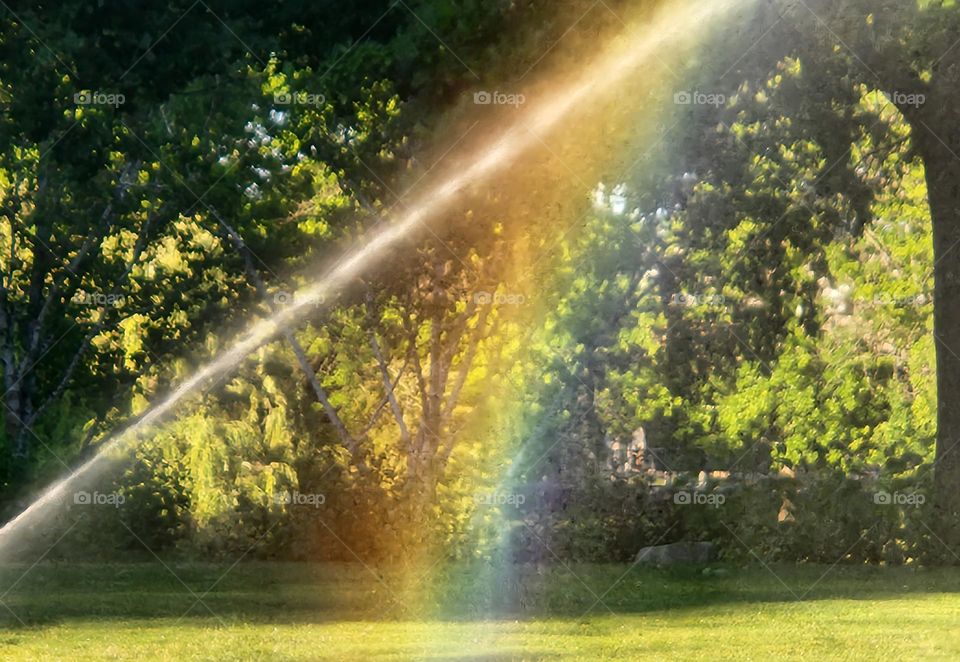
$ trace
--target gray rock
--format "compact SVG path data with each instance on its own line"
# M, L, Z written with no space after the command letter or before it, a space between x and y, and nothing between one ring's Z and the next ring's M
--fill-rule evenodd
M716 559L717 553L715 545L709 542L680 542L671 544L642 548L637 554L636 563L645 565L662 566L685 564L704 564Z

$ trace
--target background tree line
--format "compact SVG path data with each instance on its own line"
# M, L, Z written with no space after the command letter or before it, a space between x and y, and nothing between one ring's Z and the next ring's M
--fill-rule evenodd
M842 553L886 561L946 555L954 528L954 362L953 150L956 9L936 3L901 4L851 1L828 6L771 3L741 11L674 84L725 95L721 106L673 105L675 89L632 88L649 101L580 128L584 137L631 133L607 165L581 156L578 142L516 185L499 181L418 243L396 250L382 268L317 310L303 328L262 348L242 369L158 433L114 479L127 507L71 535L153 548L348 558L359 547L375 557L430 540L459 555L485 550L506 518L518 554L613 559L664 536L720 539L732 555L747 547L786 557L834 559ZM545 69L564 70L596 38L657 3L618 3L597 12L588 4L425 2L368 2L335 12L327 4L181 3L145 11L123 3L12 4L3 18L0 259L0 367L4 382L2 477L9 512L185 377L249 321L285 304L304 279L405 203L403 193L447 156L438 133L472 142L470 104L474 90L512 80L554 46ZM692 475L712 470L768 476L730 492L724 512L678 507L645 471L616 465L640 430L658 471ZM938 510L882 509L870 498L881 488L936 494ZM559 180L576 182L577 199L542 208ZM294 493L324 495L323 513L276 499ZM479 496L529 494L524 507L487 507ZM648 123L665 108L672 128L658 136ZM757 47L730 49L730 30Z

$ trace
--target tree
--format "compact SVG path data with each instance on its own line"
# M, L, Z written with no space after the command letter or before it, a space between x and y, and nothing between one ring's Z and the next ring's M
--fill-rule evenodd
M77 2L47 8L12 2L2 19L4 115L0 128L0 236L0 370L3 376L4 476L26 473L38 445L46 445L47 461L63 453L50 449L51 426L72 425L70 447L83 446L122 415L122 401L135 381L156 370L154 357L201 344L210 326L254 311L230 302L257 300L242 286L246 265L217 217L225 215L254 246L258 260L271 274L294 253L306 261L333 238L332 221L356 225L346 213L347 187L319 156L346 166L345 180L362 167L340 140L345 130L353 132L352 145L358 155L382 154L394 137L386 106L397 102L389 84L371 77L385 57L382 42L394 39L400 26L416 24L419 35L402 43L438 48L409 12L393 11L387 2L358 3L350 12L331 12L321 3L288 3L278 10L255 3L172 3L160 8L121 8ZM343 44L367 36L368 42L345 52ZM298 95L314 100L308 105L283 100Z
M738 65L738 73L752 79L750 67L764 68L784 55L797 56L810 78L821 82L821 94L795 99L799 113L808 112L811 120L823 118L832 101L849 104L850 91L859 85L886 93L911 126L910 141L924 163L933 229L934 267L934 336L936 343L938 393L936 462L936 500L944 535L951 545L960 542L960 457L954 450L960 435L960 411L954 404L960 390L960 263L954 252L960 240L960 188L957 183L960 172L960 141L954 128L958 119L960 80L960 52L954 47L960 36L960 14L952 3L928 2L905 3L870 0L845 0L841 2L818 1L761 5L757 27L768 32L756 54ZM806 129L824 145L833 145L837 153L822 181L844 188L860 206L858 231L869 220L867 191L854 185L857 164L848 158L852 124L841 115L819 125L813 120Z

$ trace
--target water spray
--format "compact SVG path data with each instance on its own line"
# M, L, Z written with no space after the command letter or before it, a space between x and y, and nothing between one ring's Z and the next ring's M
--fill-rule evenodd
M568 116L594 103L657 54L658 49L673 48L747 0L706 0L705 2L687 1L663 11L650 21L629 30L612 50L593 63L571 84L563 86L531 106L490 145L480 150L467 166L418 195L405 214L378 232L365 244L348 253L342 261L320 278L296 293L290 306L257 323L223 354L201 368L134 423L103 444L97 454L48 488L26 509L0 529L0 553L22 528L55 511L76 484L105 470L116 456L125 454L142 433L150 429L187 397L203 391L211 382L239 364L251 353L297 323L313 310L315 301L327 301L360 275L389 249L446 210L469 187L479 184L540 142Z

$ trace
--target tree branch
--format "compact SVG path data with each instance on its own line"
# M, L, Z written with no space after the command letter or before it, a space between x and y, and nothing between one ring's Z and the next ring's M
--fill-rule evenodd
M336 409L332 404L325 389L319 380L302 347L293 334L288 328L283 328L282 334L291 347L298 362L322 407L328 419L335 428L343 446L349 451L353 460L362 471L369 470L363 460L357 440L351 435ZM235 247L243 258L247 275L253 283L258 294L271 311L277 312L276 302L270 298L265 284L254 265L251 251L237 231L223 220L219 214L211 208L211 211L225 230Z
M463 358L460 362L456 381L446 401L441 419L448 422L458 402L461 392L469 376L480 342L489 335L485 331L486 323L493 305L483 306L483 308L471 335Z
M368 315L368 319L371 323L369 334L370 345L377 360L382 381L385 391L385 396L388 401L397 424L400 431L401 439L411 452L413 451L409 430L406 424L401 406L397 400L387 364L377 340L376 333L372 325L374 314L371 298L368 294L366 303Z
M32 426L46 408L63 394L72 379L74 373L93 338L101 332L105 326L109 311L104 307L99 320L88 332L84 337L70 361L57 386L30 415L27 421L27 426ZM133 254L120 277L116 280L116 285L123 285L128 279L143 253L146 247L149 230L152 224L152 217L147 219L141 227L134 248Z

